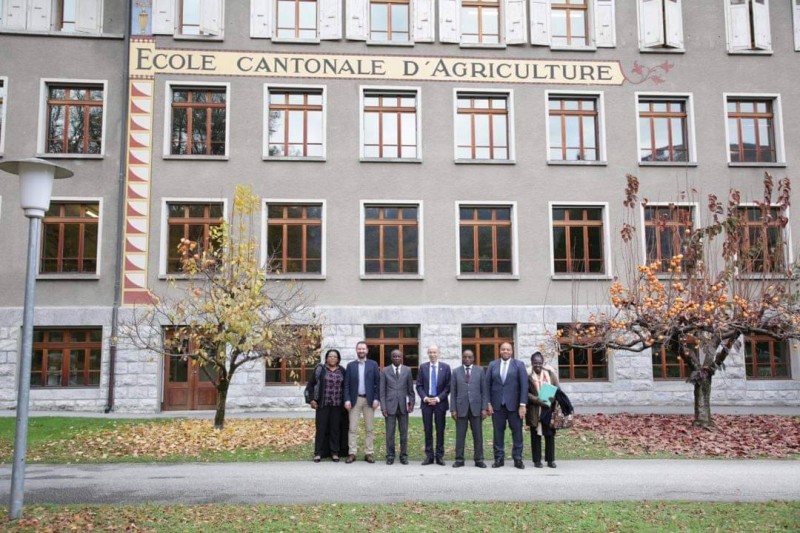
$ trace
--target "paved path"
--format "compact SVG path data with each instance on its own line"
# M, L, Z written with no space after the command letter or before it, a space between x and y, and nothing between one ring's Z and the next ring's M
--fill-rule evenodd
M491 500L520 501L555 500L632 500L756 501L779 500L800 500L800 461L750 460L607 460L595 461L573 460L559 462L557 469L533 469L527 461L525 471L520 471L508 465L500 469L478 469L471 465L458 469L436 466L367 464L361 460L354 464L298 462L195 464L39 465L28 465L25 488L26 503L87 504L156 502L164 504L231 503L313 503L336 502L385 503L401 501L460 501ZM0 502L8 499L11 470L7 464L0 467Z

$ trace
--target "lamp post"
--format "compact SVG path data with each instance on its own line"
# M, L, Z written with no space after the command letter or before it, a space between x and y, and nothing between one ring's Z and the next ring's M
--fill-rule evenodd
M13 520L20 519L24 500L25 459L27 442L30 383L32 351L35 282L40 244L41 223L45 213L49 208L54 179L70 178L74 173L70 170L41 159L30 158L0 163L0 170L19 176L20 188L20 203L25 215L29 220L26 277L24 299L22 348L18 378L15 436L9 509L9 517Z

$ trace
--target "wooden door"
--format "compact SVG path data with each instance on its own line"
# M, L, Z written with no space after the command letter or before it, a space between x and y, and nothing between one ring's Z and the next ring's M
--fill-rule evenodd
M182 350L175 350L172 354L165 356L164 379L164 396L162 404L162 410L200 410L215 409L216 405L217 392L208 372L182 354L192 352L192 347L186 342Z

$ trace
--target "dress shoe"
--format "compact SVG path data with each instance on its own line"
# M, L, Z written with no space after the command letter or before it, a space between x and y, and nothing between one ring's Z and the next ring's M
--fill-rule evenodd
M356 460L356 456L353 454L351 454L347 456L346 461L345 459L346 464L350 464L354 462Z
M332 457L332 461L338 463L340 460L339 456L337 455L333 455Z
M321 458L320 456L316 456L313 458L313 462L317 463L321 462Z
M395 464L394 463L394 458L387 458L386 460L386 464L389 465Z
M525 469L525 466L522 460L520 459L515 459L514 462L514 467L518 469Z
M534 462L534 467L537 468L543 468L543 466L542 462L538 461L540 462Z
M503 467L504 465L504 460L502 459L498 459L500 460L495 460L493 464L492 463L492 468L496 468Z
M452 466L453 468L457 468L464 467L465 465L464 461L455 461Z
M487 468L487 466L485 462L483 461L477 461L475 464L476 467L481 468Z
M364 458L365 461L370 464L375 463L375 460L372 454L366 454Z
M434 463L434 462L433 458L429 457L426 457L426 458L422 463L423 466L430 465Z
M553 461L549 462L548 461L547 466L550 468L556 468L557 466L555 462Z
M408 465L409 463L407 457L401 456L400 459L400 463L404 465Z
M445 466L445 463L442 458L436 458L435 461L437 465L441 466Z

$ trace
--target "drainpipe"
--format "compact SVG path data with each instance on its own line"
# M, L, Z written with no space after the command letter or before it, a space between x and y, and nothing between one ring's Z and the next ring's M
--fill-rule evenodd
M112 310L111 332L109 346L109 377L107 401L104 410L106 414L112 411L114 407L115 373L119 330L118 324L121 301L122 271L122 263L124 256L124 225L125 221L126 175L127 146L129 115L129 66L130 46L133 0L126 1L127 11L125 17L125 34L123 81L124 86L122 107L123 107L121 131L118 179L117 226L117 240L118 246L115 267L114 298Z

